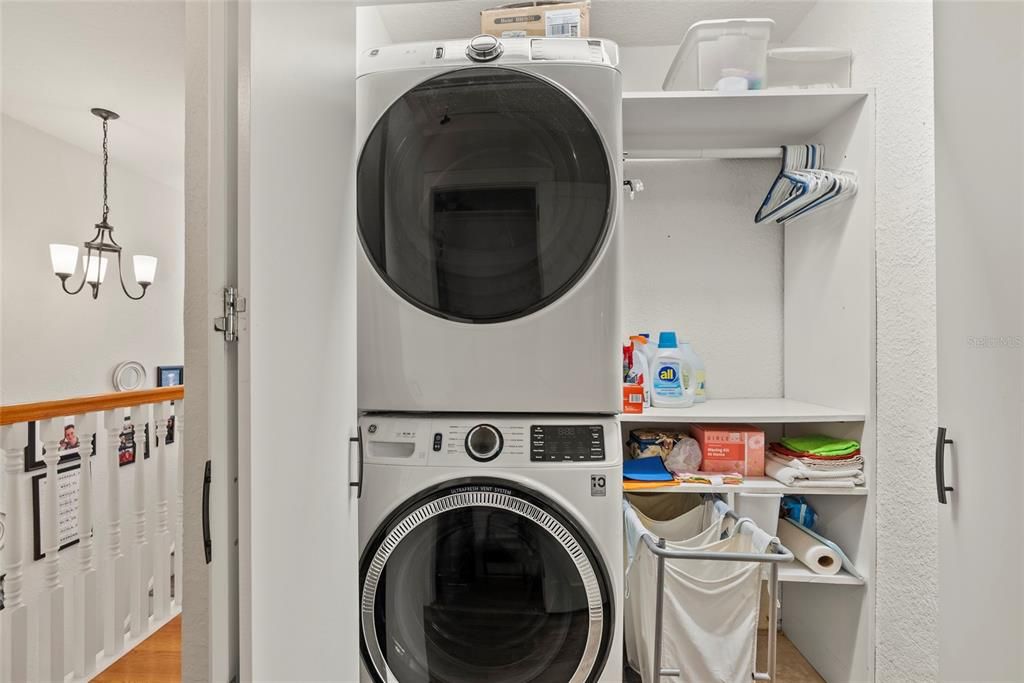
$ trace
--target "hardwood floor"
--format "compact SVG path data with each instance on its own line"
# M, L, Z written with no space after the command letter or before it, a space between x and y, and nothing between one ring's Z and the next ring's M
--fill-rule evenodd
M823 678L816 671L804 658L791 641L780 631L777 641L777 664L776 679L777 683L825 683ZM759 631L758 640L759 666L763 669L767 651L767 631Z
M180 681L181 616L178 616L97 677L93 679L94 683L163 683ZM822 679L787 638L780 633L778 641L777 683L825 683ZM766 634L760 631L758 650L763 654L766 650Z
M181 681L181 616L179 615L103 672L93 679L93 683L167 683Z

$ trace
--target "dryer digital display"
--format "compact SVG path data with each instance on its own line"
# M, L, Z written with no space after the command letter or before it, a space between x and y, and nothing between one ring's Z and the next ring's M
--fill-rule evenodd
M603 430L600 425L532 425L531 430L531 441L530 452L532 461L550 461L554 462L571 461L603 461L605 457Z

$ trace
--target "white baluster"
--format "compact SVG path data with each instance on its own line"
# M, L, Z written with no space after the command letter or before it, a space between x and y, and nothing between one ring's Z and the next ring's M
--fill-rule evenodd
M176 401L174 406L175 424L175 436L177 464L177 481L176 485L177 501L177 509L175 529L175 560L174 564L175 586L175 603L178 608L182 608L184 589L183 564L183 528L184 492L183 494L185 449L184 440L185 418L185 403L183 399Z
M39 678L43 681L63 681L65 673L64 642L64 590L61 580L59 553L60 544L58 496L59 490L58 479L59 443L63 436L66 421L61 417L39 421L44 451L43 457L46 467L45 494L42 498L41 521L42 550L45 555L44 564L44 584L41 600L39 639Z
M151 406L146 404L131 407L131 420L135 430L135 448L136 460L133 466L134 494L134 522L135 534L132 548L130 596L131 614L131 635L136 638L143 635L148 631L149 619L149 583L148 560L150 551L146 534L145 455L145 428L149 421Z
M96 669L96 654L100 648L97 609L97 578L94 563L94 550L93 527L94 511L92 481L92 435L97 431L98 423L96 413L75 416L75 423L80 442L81 466L80 470L78 534L79 538L79 570L74 579L74 599L75 603L73 657L74 673L76 678L88 678Z
M107 485L108 499L107 504L108 526L108 556L105 580L105 593L103 629L104 633L104 651L107 656L115 657L120 655L124 647L124 579L126 575L121 547L120 499L119 472L120 467L118 450L120 433L124 423L122 410L110 410L103 413L103 423L107 437Z
M22 683L28 680L28 613L22 597L23 579L23 503L21 493L26 478L24 474L24 449L27 442L27 431L25 423L0 427L0 442L4 468L4 499L6 506L5 534L3 571L6 575L4 582L5 609L0 612L0 683Z
M162 402L153 406L154 434L152 456L157 470L156 495L156 532L154 538L154 551L153 555L154 569L154 618L158 621L163 620L169 614L170 600L170 569L169 558L171 538L168 522L167 476L167 460L169 453L165 445L168 403Z

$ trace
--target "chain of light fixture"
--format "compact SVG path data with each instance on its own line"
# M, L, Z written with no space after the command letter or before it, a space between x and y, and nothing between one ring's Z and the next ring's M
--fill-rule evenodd
M118 119L119 115L112 111L95 107L91 112L102 120L103 138L102 146L103 158L103 198L101 223L95 224L96 233L91 240L84 242L86 253L83 257L83 278L78 287L72 290L68 288L67 281L76 272L79 248L70 245L50 244L51 258L54 272L61 281L63 290L72 295L79 293L89 283L94 300L98 297L99 288L104 279L108 258L103 254L116 254L119 279L124 294L133 301L143 298L155 275L157 259L151 256L137 255L133 257L136 283L142 288L137 296L130 293L124 281L121 256L122 248L113 238L113 226L109 225L108 182L109 159L108 142L108 121Z

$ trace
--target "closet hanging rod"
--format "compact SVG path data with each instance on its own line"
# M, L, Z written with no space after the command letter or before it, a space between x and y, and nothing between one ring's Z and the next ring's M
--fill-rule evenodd
M708 148L686 149L635 150L624 152L624 161L663 161L705 159L779 159L782 155L781 147L752 147L750 148Z

